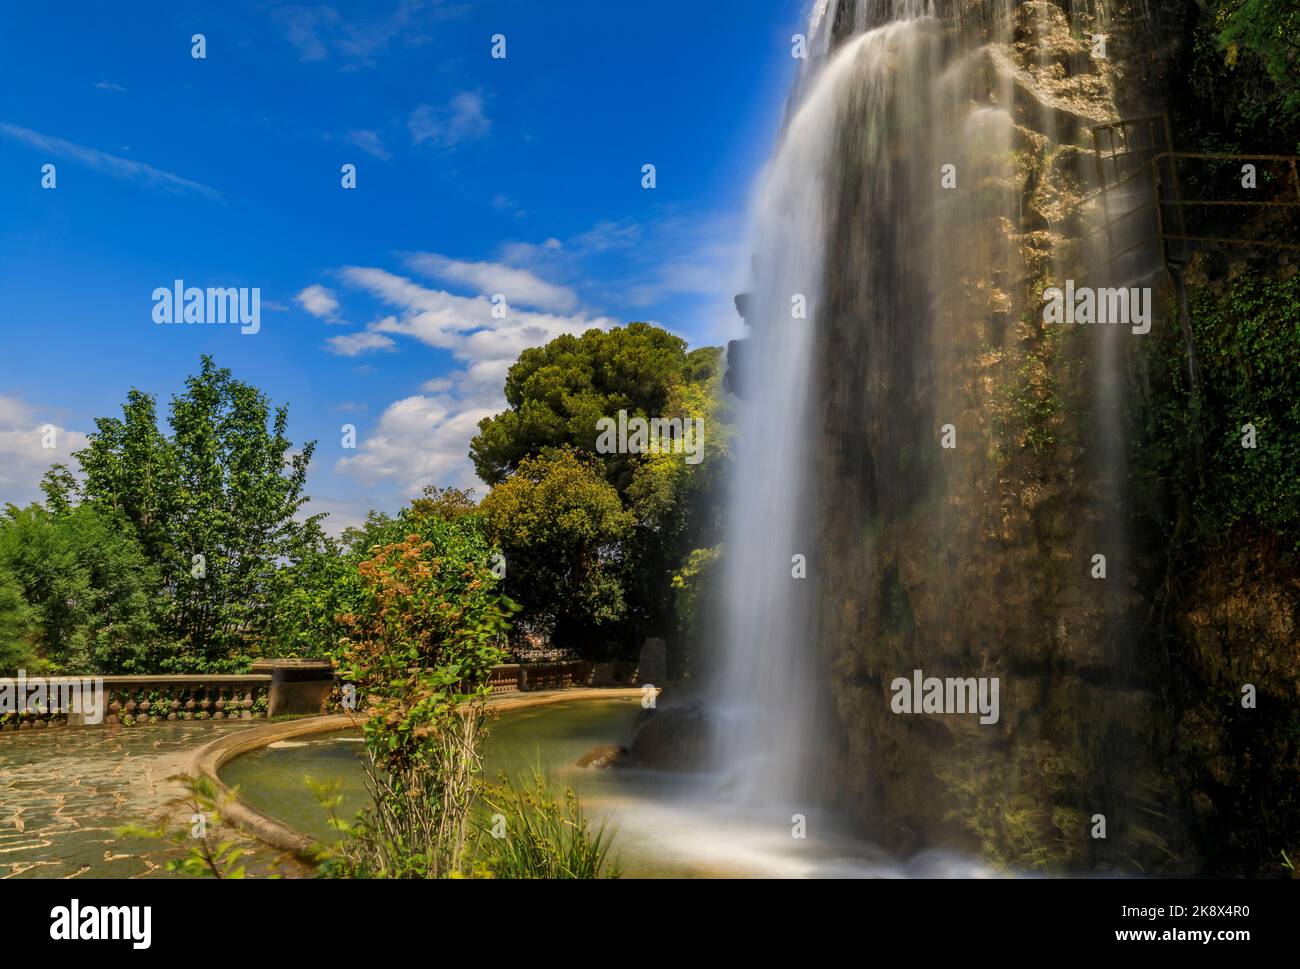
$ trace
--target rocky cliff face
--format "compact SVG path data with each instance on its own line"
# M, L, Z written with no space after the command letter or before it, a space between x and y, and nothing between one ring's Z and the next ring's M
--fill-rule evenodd
M1094 327L1046 326L1041 313L1043 287L1088 279L1084 242L1096 215L1087 208L1094 162L1090 126L1117 117L1118 84L1127 70L1123 41L1096 58L1090 34L1112 31L1084 8L1071 13L1046 0L1010 5L966 4L944 22L943 63L927 100L895 97L847 106L824 307L817 339L816 464L819 631L840 747L825 780L871 834L898 849L947 844L1015 868L1168 869L1175 793L1150 749L1163 715L1135 644L1141 598L1125 533L1123 467L1113 445L1125 422L1126 361L1138 348L1112 344ZM928 675L999 678L1001 718L990 726L969 715L906 716L890 711L891 681L917 669ZM956 187L941 188L942 165L955 165ZM1095 815L1105 815L1106 838L1091 838ZM1094 578L1095 554L1106 554L1106 578ZM871 143L876 129L890 132L886 150Z

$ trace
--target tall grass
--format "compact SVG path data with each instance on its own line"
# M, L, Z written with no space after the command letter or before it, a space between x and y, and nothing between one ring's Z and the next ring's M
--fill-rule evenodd
M544 772L535 765L525 777L503 776L500 783L487 787L480 797L484 811L476 823L477 837L474 848L475 875L498 878L588 879L620 877L622 865L611 853L613 834L603 821L593 830L574 791L566 787L557 795Z

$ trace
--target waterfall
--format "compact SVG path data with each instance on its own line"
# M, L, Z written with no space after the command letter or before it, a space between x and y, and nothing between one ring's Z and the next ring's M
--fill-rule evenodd
M1061 832L1082 809L1064 797L1108 800L1106 757L1140 739L1140 703L1114 704L1103 683L1125 679L1112 668L1114 615L1126 607L1120 583L1097 585L1086 564L1099 545L1121 549L1116 483L1121 475L1119 330L1049 329L1039 301L1046 285L1086 273L1081 240L1089 234L1090 126L1115 117L1108 66L1089 54L1090 33L1102 24L1091 3L931 2L915 0L818 0L810 14L806 48L776 148L756 191L746 350L730 362L741 394L722 582L722 631L713 694L718 760L736 805L771 819L827 802L849 806L855 822L895 850L963 843L953 806L996 828L1011 796L1031 833L1023 857L1076 861L1092 848ZM941 676L1000 678L1007 716L983 727L955 718L907 718L890 712L889 683L918 669ZM1047 764L1065 780L1033 787Z
M753 333L743 384L754 389L739 419L725 577L724 659L719 708L724 718L719 758L732 767L736 794L752 804L786 805L803 795L813 749L819 675L809 598L798 575L813 564L812 521L804 513L812 497L809 487L810 449L811 353L824 302L826 256L845 117L857 98L866 98L873 110L861 146L865 157L880 158L888 152L891 97L922 97L939 43L933 18L911 15L864 32L832 51L828 42L834 12L824 1L813 13L809 36L814 53L796 92L778 148L762 178L756 202L752 289L746 314Z

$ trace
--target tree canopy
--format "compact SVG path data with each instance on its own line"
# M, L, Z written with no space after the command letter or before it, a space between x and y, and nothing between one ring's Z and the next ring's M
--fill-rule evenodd
M583 652L628 653L644 636L676 632L672 577L694 549L716 544L721 525L717 497L721 467L729 450L729 429L721 401L721 353L716 347L690 351L683 340L652 324L634 322L625 327L561 337L523 352L506 377L507 410L481 421L470 454L481 477L495 487L482 505L495 539L503 546L509 563L506 588L524 606L523 627L551 633L556 644ZM680 453L598 453L598 420L616 417L621 410L631 418L703 419L706 444L700 464L687 464Z

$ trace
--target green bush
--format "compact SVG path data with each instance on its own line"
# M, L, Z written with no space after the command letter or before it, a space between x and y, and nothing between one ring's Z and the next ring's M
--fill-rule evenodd
M496 578L480 559L481 536L465 522L436 519L431 526L433 540L411 534L401 541L373 548L371 556L357 567L364 593L359 607L339 618L345 633L341 643L341 676L355 685L364 703L363 728L368 760L366 776L372 802L355 824L343 826L344 837L330 854L324 872L349 877L412 878L447 877L464 872L470 813L477 793L489 671L502 657L501 646L513 605L496 591Z

